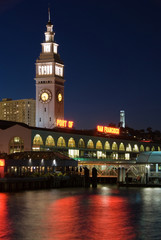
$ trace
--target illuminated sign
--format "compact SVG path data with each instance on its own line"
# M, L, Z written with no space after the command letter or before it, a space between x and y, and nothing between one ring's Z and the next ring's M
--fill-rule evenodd
M5 160L4 159L0 159L0 167L4 167L5 165Z
M74 122L73 121L69 121L65 120L57 119L57 122L56 123L57 127L69 128L73 128Z
M120 134L120 129L118 128L103 126L97 125L97 130L98 132L107 133L116 134Z

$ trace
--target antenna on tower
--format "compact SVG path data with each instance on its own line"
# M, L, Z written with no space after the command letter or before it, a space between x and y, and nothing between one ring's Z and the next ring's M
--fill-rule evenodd
M51 22L50 15L50 5L48 4L49 5L48 10L48 22Z

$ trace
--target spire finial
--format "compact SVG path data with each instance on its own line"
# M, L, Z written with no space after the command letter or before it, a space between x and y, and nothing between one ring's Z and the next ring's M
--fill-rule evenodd
M48 7L48 22L50 22L51 21L50 16L50 7Z

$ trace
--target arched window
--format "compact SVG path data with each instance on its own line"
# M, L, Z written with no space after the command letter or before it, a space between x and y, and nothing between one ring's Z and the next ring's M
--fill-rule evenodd
M33 140L33 145L43 145L43 141L41 136L38 134L36 134Z
M133 148L134 153L135 152L139 152L139 149L136 143Z
M125 148L123 143L120 143L119 150L120 151L125 151Z
M127 152L131 152L132 150L131 144L128 143L127 147L126 145L126 150Z
M140 152L143 152L144 150L144 146L142 144L140 147Z
M46 138L46 142L45 145L48 146L55 146L55 142L52 136L50 135Z
M155 148L154 145L151 149L151 151L155 151Z
M66 145L65 141L63 137L59 137L57 142L57 146L60 147L66 147Z
M146 151L150 151L150 147L148 146L146 146Z
M98 140L96 144L96 149L102 149L102 144L100 140Z
M81 138L78 143L78 147L81 148L85 148L85 144L83 139Z
M112 150L118 150L118 147L116 142L113 142L112 146Z
M105 150L110 150L110 145L108 141L106 141L104 147Z
M24 150L24 141L19 137L15 137L11 139L9 143L9 151L10 153L23 152Z
M94 148L94 145L92 140L90 139L87 144L87 148L91 149Z
M75 144L75 140L72 138L70 138L68 142L68 147L72 147L72 148L76 147Z

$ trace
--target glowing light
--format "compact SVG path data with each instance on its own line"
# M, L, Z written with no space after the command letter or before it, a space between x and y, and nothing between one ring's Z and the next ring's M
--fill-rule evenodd
M5 165L5 160L4 159L0 159L0 167L4 167Z
M56 127L60 127L67 128L65 127L72 128L73 128L74 122L73 121L69 121L65 120L57 119L56 125L58 126Z
M98 132L107 133L116 134L120 134L120 129L118 128L116 128L104 126L97 125L97 130Z

